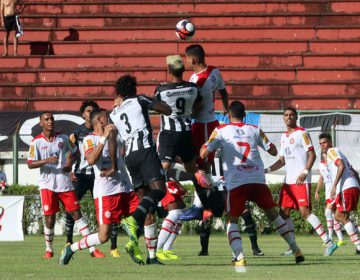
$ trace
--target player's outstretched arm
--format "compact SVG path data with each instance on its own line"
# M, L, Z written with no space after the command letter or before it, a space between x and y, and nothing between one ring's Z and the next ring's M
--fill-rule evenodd
M155 100L153 101L152 110L153 110L161 114L168 116L172 114L172 110L171 107L164 102L162 101Z
M280 156L278 160L272 165L269 167L265 169L265 173L269 173L270 172L275 171L283 167L284 165L285 167L285 158L282 156Z
M221 96L223 107L226 114L229 112L229 108L228 95L226 88L222 89L219 89L219 92Z
M25 7L25 3L21 0L17 0L16 4L20 6L20 9L17 9L17 13L16 11L17 14L21 14Z

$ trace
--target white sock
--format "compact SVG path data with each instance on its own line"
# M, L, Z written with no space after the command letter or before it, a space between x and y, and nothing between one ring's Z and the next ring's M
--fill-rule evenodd
M242 248L242 241L239 230L238 225L233 223L228 223L227 226L227 235L230 247L231 247L233 254L234 258L238 261L244 258L244 256Z
M166 242L171 235L176 224L177 219L177 215L176 210L171 210L163 221L161 230L158 237L157 250L162 249L163 249L163 247Z
M353 223L354 227L359 235L359 233L360 233L358 224L355 218L354 218L350 221Z
M279 215L276 219L272 221L272 224L276 231L289 245L292 251L294 252L299 249L294 238L293 234L287 225L287 224L283 218Z
M50 229L45 226L44 227L45 242L46 246L46 251L53 252L53 243L54 233L54 229Z
M333 244L332 240L329 238L321 223L321 222L317 216L312 213L311 213L306 220L310 223L315 230L316 232L321 238L326 245L327 247L331 247Z
M356 247L358 251L359 249L360 251L360 240L357 232L355 228L354 227L353 223L350 221L344 225L344 227L351 240Z
M179 234L180 231L182 227L182 223L179 219L178 221L173 229L173 231L172 233L164 245L163 250L165 251L172 250L172 246L175 240Z
M147 226L144 226L144 237L148 253L149 258L153 259L156 255L156 250L158 238L157 231L157 227L155 223Z
M332 218L333 216L334 226L334 230L337 236L339 241L343 241L343 235L341 227L341 224L335 220L335 216L333 213Z
M331 209L326 208L325 210L326 224L327 222L328 235L330 239L333 239L334 230L334 226L333 213Z
M96 246L101 244L100 240L99 239L98 233L94 233L86 236L79 241L72 244L71 246L71 250L74 252L88 248Z
M285 219L286 224L290 232L294 239L295 239L294 230L294 225L292 220L289 216L289 218Z
M203 206L199 197L197 193L195 191L194 194L194 200L193 205L195 205L195 207L202 208L203 208Z
M76 221L75 220L75 224L79 229L80 234L84 237L88 236L90 234L90 230L86 220L84 217L82 217ZM90 248L89 246L89 252L91 253L95 251L95 247L91 246Z

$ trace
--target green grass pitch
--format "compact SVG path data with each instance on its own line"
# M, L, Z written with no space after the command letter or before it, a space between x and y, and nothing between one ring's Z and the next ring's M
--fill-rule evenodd
M262 257L252 257L248 237L243 233L243 243L248 263L247 273L236 273L234 269L230 264L231 255L226 236L222 234L213 234L210 239L209 257L198 257L199 246L199 236L180 236L175 243L174 249L181 258L179 262L168 262L163 266L139 266L132 262L128 255L124 252L123 246L127 240L123 235L118 238L118 242L122 257L115 259L109 256L109 242L99 247L108 257L101 259L90 258L88 251L82 251L75 254L73 259L68 266L62 267L58 265L59 255L66 238L62 236L55 236L54 242L55 248L55 257L50 260L44 260L40 257L44 254L44 236L26 236L25 242L0 242L0 279L129 279L134 280L171 279L207 279L264 279L269 280L342 279L359 279L360 269L360 256L354 255L355 248L348 239L347 245L339 248L332 257L322 257L324 249L318 236L298 236L297 240L307 260L302 265L295 265L293 257L287 257L279 255L288 247L277 235L259 235L259 245L266 255Z

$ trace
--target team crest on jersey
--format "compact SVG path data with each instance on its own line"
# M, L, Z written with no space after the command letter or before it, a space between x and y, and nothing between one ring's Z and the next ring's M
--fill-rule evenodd
M294 142L294 138L291 138L289 142L291 143L289 144L293 144Z
M208 143L210 143L218 136L218 132L215 130L214 130L211 135L208 141Z
M63 142L59 142L58 145L59 149L62 149L63 147Z
M34 145L30 145L29 157L32 158L34 158L35 154L35 152Z
M87 139L86 143L88 147L88 149L92 149L94 145L93 144L92 140L91 139Z
M305 133L301 136L303 136L304 141L306 145L309 145L310 144L310 140L307 134L308 133Z

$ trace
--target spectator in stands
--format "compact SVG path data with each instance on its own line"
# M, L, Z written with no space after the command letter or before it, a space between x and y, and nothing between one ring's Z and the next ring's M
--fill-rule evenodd
M0 160L0 193L8 187L7 184L7 178L5 172L3 170L4 160Z
M13 45L14 43L14 56L18 55L17 54L17 49L18 37L23 36L23 30L19 20L19 16L23 10L25 6L23 0L1 0L0 12L1 16L1 24L5 31L4 42L4 51L3 56L8 56L8 39L11 31L13 30L15 31ZM16 8L20 5L20 9Z

